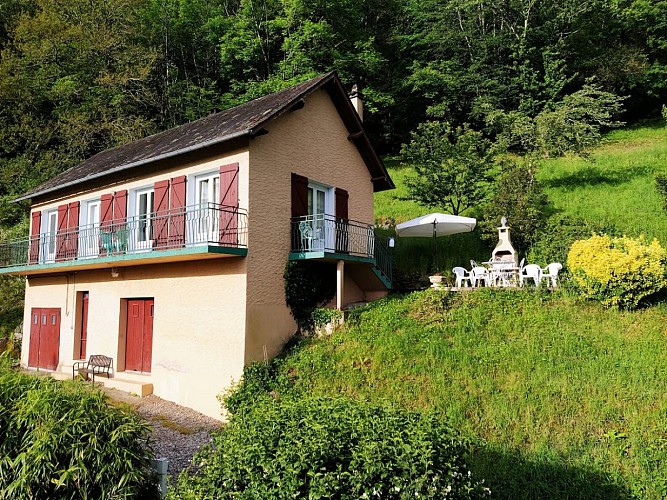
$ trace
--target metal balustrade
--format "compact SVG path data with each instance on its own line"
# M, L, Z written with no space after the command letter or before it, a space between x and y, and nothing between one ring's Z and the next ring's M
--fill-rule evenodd
M41 234L37 237L14 241L0 245L0 268L90 259L118 255L136 254L205 245L239 248L247 248L247 214L246 210L209 203L130 217L126 219L107 221L101 223L81 226L67 231Z
M388 250L375 236L374 226L353 220L339 219L332 215L324 214L317 214L292 218L291 224L292 252L303 253L320 252L344 254L374 259L376 267L389 282L392 278L391 261Z

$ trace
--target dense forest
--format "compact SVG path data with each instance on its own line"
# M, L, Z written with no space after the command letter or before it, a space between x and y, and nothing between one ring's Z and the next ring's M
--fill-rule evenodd
M544 111L553 111L582 89L625 97L623 120L630 121L657 114L667 98L667 0L199 0L0 0L0 225L6 238L8 229L24 219L26 207L6 202L38 183L97 152L221 110L329 70L336 70L347 87L357 82L363 92L367 109L367 126L381 154L396 154L425 120L445 120L453 127L465 125L487 135L501 134L510 121L515 130Z

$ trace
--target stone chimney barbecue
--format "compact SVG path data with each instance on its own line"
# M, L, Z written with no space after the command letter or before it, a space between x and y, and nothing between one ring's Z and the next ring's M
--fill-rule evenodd
M518 255L511 243L509 227L506 225L507 221L505 217L502 217L501 222L501 227L498 228L499 240L492 253L492 261L514 261L514 266L518 266Z
M363 120L363 102L361 97L361 93L360 93L356 84L353 86L349 97L353 106L356 110L362 122Z

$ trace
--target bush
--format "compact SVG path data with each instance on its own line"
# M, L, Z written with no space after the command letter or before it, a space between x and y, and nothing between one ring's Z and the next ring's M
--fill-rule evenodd
M531 247L527 258L528 262L535 263L545 266L553 261L566 264L569 251L573 243L578 240L590 238L594 234L604 233L614 236L616 232L615 228L603 225L577 217L573 217L560 214L549 217L545 226L540 232L538 240Z
M155 480L150 465L151 452L147 446L148 425L130 413L108 405L106 397L99 391L83 387L80 383L60 383L51 379L20 374L0 366L0 499L33 498L151 498L156 496Z
M261 400L233 416L226 427L215 436L213 445L198 454L196 461L201 467L198 475L182 474L168 498L177 499L273 498L332 498L349 499L372 498L478 498L488 496L488 490L472 478L462 458L467 446L436 416L377 406L341 398L308 397L288 400Z
M638 306L642 301L667 287L667 279L665 267L667 255L655 238L649 245L643 237L636 239L626 237L614 238L607 235L595 235L588 239L576 241L572 246L568 256L568 265L575 280L585 297L598 300L606 306L630 309Z
M330 264L320 262L298 261L292 261L287 263L284 273L286 305L290 308L291 313L297 324L300 331L307 332L312 332L314 328L313 312L316 308L321 307L333 299L335 294L336 278L336 268Z

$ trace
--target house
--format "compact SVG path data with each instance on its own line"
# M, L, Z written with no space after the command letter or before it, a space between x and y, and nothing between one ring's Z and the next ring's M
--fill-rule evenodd
M32 201L30 238L0 247L0 272L27 276L21 366L53 372L54 376L71 377L73 363L95 353L113 357L115 375L104 384L142 395L151 393L220 419L219 394L240 378L245 364L274 357L297 328L285 303L283 273L288 260L315 259L337 267L337 307L385 295L391 284L391 270L385 247L374 236L373 192L395 187L364 132L361 118L335 73L329 73L242 105L93 156L20 197Z

